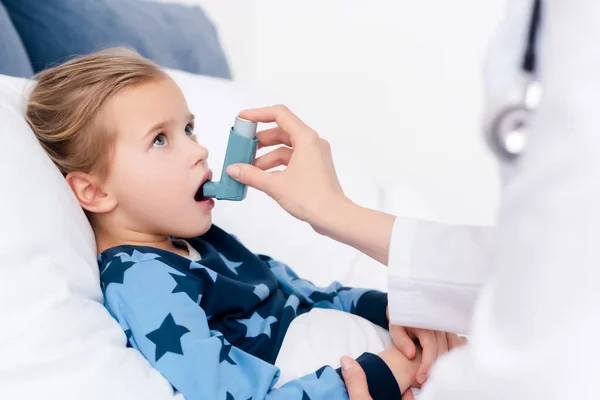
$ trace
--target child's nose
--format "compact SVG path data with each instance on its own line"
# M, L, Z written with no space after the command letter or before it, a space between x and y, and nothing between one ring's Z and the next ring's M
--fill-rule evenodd
M207 149L204 146L197 144L196 145L193 152L194 161L194 165L201 163L203 163L207 160L209 153Z

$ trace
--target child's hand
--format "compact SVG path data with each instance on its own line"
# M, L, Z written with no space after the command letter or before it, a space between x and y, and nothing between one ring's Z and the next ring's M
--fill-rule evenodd
M403 393L413 386L419 386L415 379L421 363L421 350L419 346L417 346L418 348L415 353L414 359L410 360L401 353L398 349L394 347L387 349L377 355L387 364L397 381L401 391Z

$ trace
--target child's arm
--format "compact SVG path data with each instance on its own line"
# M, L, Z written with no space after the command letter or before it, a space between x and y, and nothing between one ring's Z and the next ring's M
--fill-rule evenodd
M272 388L279 376L278 368L229 344L220 332L210 331L205 313L198 303L201 292L200 281L198 288L192 288L194 282L186 282L182 288L174 277L183 275L160 260L149 259L127 266L126 277L122 282L108 283L105 288L105 305L123 328L132 346L141 352L144 356L187 400L202 399L299 399L347 399L347 392L339 371L327 366L303 377L289 382L277 389ZM378 381L382 393L400 392L393 374L382 359L371 354L365 354L358 359L367 375Z
M288 294L297 296L301 302L316 308L336 309L358 315L386 329L389 327L386 311L388 302L387 294L376 290L343 287L339 282L334 282L325 288L318 287L309 281L299 278L295 272L288 266L267 256L261 255L259 257L268 264L271 270L276 276L283 290Z

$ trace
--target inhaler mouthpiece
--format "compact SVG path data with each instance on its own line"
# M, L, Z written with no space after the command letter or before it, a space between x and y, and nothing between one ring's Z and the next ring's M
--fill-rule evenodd
M226 171L227 167L232 164L243 163L252 164L256 154L258 143L258 139L256 138L257 124L258 123L243 119L238 116L235 120L234 125L231 129L220 181L218 182L208 182L203 185L203 195L206 197L213 197L220 200L242 201L246 196L247 190L247 186L235 180L228 175Z

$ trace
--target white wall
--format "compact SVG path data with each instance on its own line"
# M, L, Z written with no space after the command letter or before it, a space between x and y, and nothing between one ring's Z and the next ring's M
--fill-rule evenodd
M480 139L480 115L482 111L482 60L488 41L503 12L504 0L457 0L392 1L308 0L296 2L271 0L218 1L214 0L186 0L202 5L216 23L236 80L272 93L331 141L339 163L350 162L376 176L388 187L396 186L395 212L403 214L427 214L442 220L486 222L492 218L497 192L494 162Z

